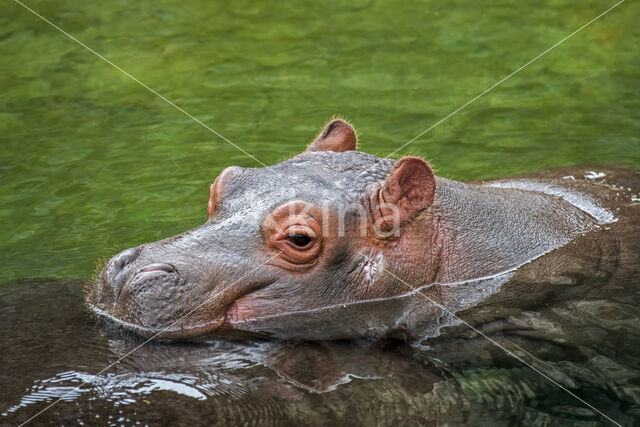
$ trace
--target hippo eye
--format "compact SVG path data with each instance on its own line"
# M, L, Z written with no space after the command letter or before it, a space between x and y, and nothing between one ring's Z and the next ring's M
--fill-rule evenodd
M304 271L311 268L318 262L323 246L322 224L320 220L323 216L322 208L307 202L296 200L285 203L274 209L272 213L265 219L262 225L262 236L267 249L274 254L269 263L290 271Z
M296 246L300 248L306 247L311 241L311 239L309 236L302 234L296 234L288 237L289 241L292 243Z

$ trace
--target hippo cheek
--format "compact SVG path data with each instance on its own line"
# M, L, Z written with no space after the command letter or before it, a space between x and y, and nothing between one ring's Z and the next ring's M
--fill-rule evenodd
M240 330L257 333L271 333L263 329L263 325L286 325L291 317L292 312L303 311L309 306L309 301L302 300L289 296L286 301L282 299L282 293L278 292L280 290L276 285L275 290L268 287L245 295L235 300L228 308L223 326L224 329Z
M225 328L236 329L239 325L243 325L248 320L253 319L256 315L256 307L252 302L251 296L245 296L233 302L233 303L229 308L226 314L224 324Z

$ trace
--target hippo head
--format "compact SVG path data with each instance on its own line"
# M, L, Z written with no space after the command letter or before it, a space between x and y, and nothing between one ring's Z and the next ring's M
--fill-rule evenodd
M356 134L350 125L340 120L332 120L302 154L272 166L263 168L227 167L211 186L207 221L199 227L170 238L128 249L113 257L100 272L87 297L88 305L92 310L141 335L177 339L188 339L250 333L283 338L314 339L333 339L382 335L402 329L409 307L401 300L410 290L399 278L417 285L434 279L437 257L430 257L435 238L429 208L434 199L436 181L428 163L416 157L406 157L400 160L383 159L356 150Z

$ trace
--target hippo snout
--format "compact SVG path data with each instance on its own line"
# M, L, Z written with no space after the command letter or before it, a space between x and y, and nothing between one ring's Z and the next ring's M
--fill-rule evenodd
M224 322L228 307L245 293L263 285L264 281L248 280L245 266L236 259L225 259L226 254L223 248L214 249L211 243L202 239L213 236L200 228L184 234L124 250L111 258L98 275L87 297L89 308L95 313L137 334L148 337L175 338L186 339L217 331ZM211 249L204 253L193 251L194 247Z
M170 290L179 283L178 270L174 265L149 258L146 245L127 249L113 256L102 269L96 280L96 285L101 291L95 293L92 299L94 306L104 309L111 309L116 307L120 301L126 300L149 291L154 288L158 287L162 289L166 288ZM167 292L157 292L164 297Z

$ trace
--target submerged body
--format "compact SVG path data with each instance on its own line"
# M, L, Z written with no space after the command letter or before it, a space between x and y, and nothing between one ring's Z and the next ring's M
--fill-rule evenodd
M412 340L437 336L443 327L457 324L456 314L475 323L497 322L523 310L554 304L576 297L601 296L619 289L590 288L588 277L616 276L620 265L638 264L640 215L640 172L613 168L565 168L512 179L468 184L435 177L427 162L410 156L396 161L356 151L356 137L350 125L338 120L331 122L303 154L270 167L254 169L226 168L212 185L206 224L178 236L129 249L114 257L101 272L87 299L91 309L142 335L181 339L208 336L228 336L242 332L291 339L336 339L366 337L403 337Z

